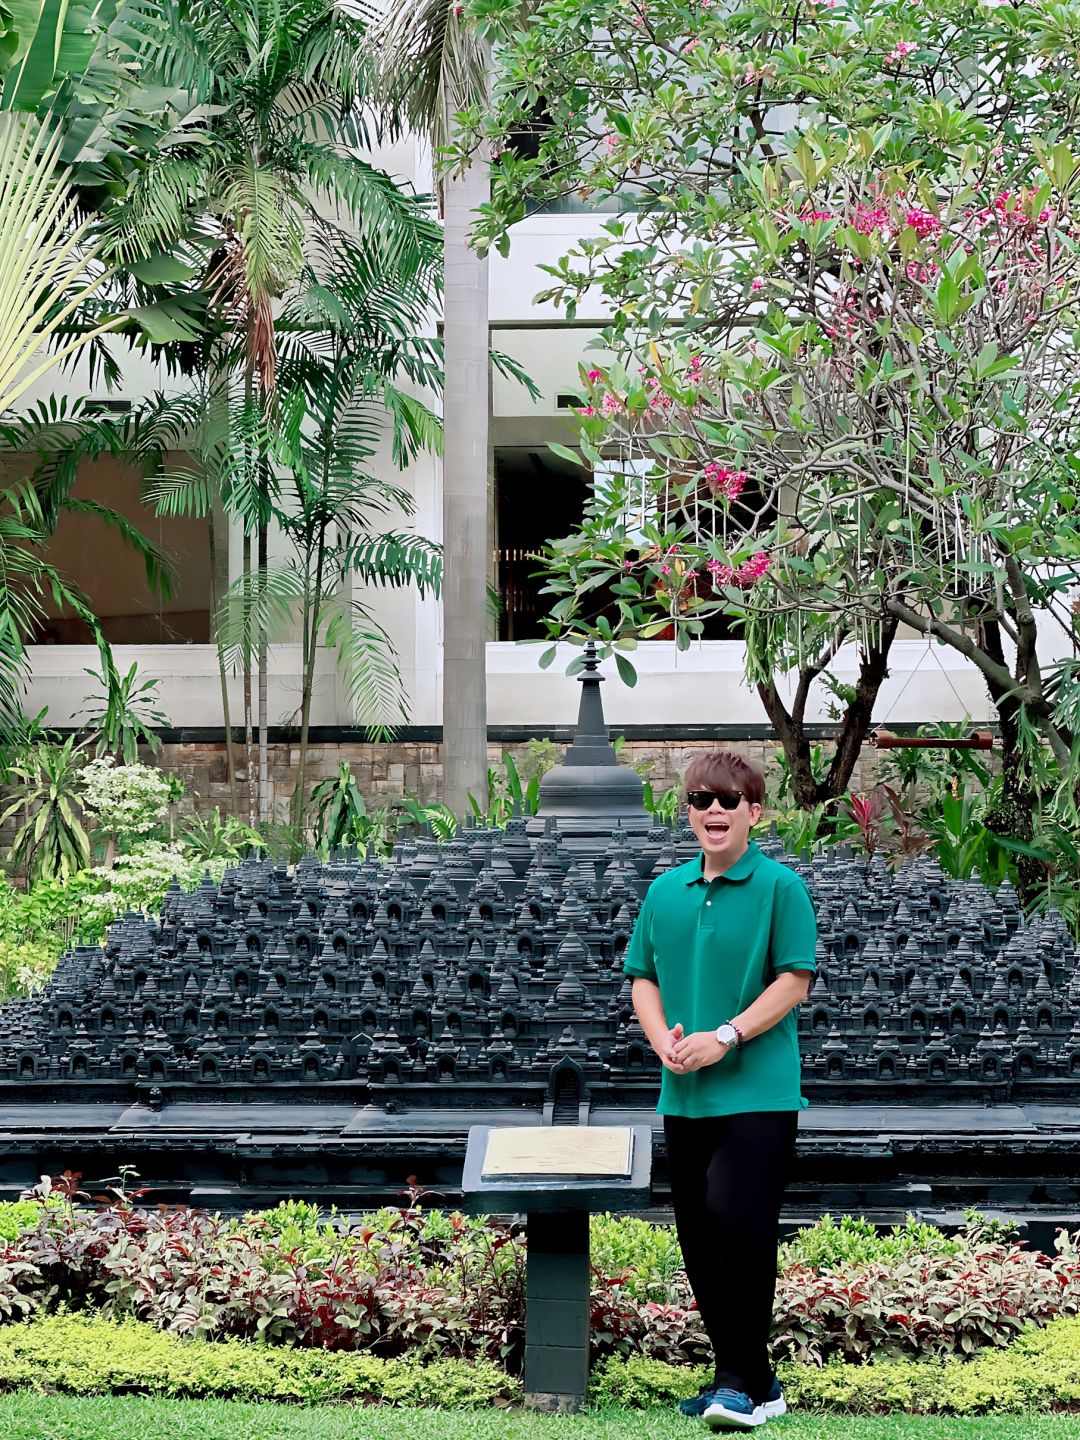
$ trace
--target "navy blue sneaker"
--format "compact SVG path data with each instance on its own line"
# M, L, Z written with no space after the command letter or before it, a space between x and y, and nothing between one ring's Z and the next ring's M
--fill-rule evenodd
M767 1419L777 1418L784 1415L787 1411L786 1402L778 1379L774 1378L773 1383L768 1396L762 1407Z
M708 1385L700 1391L698 1395L678 1402L678 1408L681 1413L687 1416L701 1418L710 1403L715 1392L715 1386Z
M762 1405L755 1406L747 1394L726 1388L721 1388L713 1391L708 1404L703 1413L707 1425L714 1431L738 1431L752 1429L766 1423L768 1418Z

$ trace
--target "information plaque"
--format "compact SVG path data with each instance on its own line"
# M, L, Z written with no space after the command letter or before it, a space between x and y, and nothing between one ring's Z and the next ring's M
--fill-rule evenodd
M482 1168L483 1180L560 1178L565 1179L627 1179L631 1176L634 1134L630 1127L506 1127L489 1129Z
M480 1214L536 1213L540 1211L623 1211L650 1207L651 1199L652 1132L649 1126L524 1125L470 1126L462 1182L462 1200L465 1211Z

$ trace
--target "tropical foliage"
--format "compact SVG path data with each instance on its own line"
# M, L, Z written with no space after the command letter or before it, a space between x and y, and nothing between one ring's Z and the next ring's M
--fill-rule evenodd
M473 7L479 23L497 37L496 121L487 128L500 154L491 206L479 223L480 242L506 244L508 227L539 200L570 191L627 206L553 268L547 298L573 314L585 295L601 296L614 315L605 353L583 366L582 455L592 463L615 450L628 477L599 493L579 533L551 546L552 634L596 635L631 679L628 651L639 639L670 631L686 646L713 612L741 620L749 674L788 753L800 806L832 801L847 788L900 623L954 648L979 667L1001 718L1010 822L1024 839L1034 750L1048 748L1067 775L1076 731L1063 721L1061 679L1047 662L1046 635L1075 629L1064 596L1078 574L1075 406L1077 253L1072 214L1079 166L1068 145L1078 77L1060 62L1061 17L1052 6L1001 7L946 4L931 15L885 0L849 6L544 3L521 30L511 0ZM841 734L826 777L810 773L806 704L824 685L836 701ZM857 684L843 687L831 670L842 642L857 647ZM486 122L477 111L463 144Z
M90 842L81 812L81 770L86 757L73 735L64 740L41 741L18 754L7 768L7 782L15 794L0 815L0 823L15 820L19 823L11 847L9 864L31 880L70 876L89 864Z

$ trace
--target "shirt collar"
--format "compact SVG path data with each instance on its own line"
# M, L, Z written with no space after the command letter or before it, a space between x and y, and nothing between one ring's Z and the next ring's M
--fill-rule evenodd
M750 876L757 867L763 855L755 841L750 841L747 850L738 861L720 876L714 878L726 881L740 882ZM693 870L686 884L706 883L703 872L704 854L702 853L696 862L692 862Z

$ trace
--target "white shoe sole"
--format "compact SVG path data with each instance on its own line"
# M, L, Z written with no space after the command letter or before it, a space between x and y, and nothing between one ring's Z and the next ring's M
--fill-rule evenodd
M703 1417L709 1428L715 1431L743 1431L753 1429L765 1424L768 1418L764 1411L764 1407L759 1405L750 1415L728 1410L720 1405L714 1405L706 1409Z
M782 1397L775 1401L767 1401L760 1407L764 1412L766 1419L771 1419L778 1418L787 1413L786 1400Z

